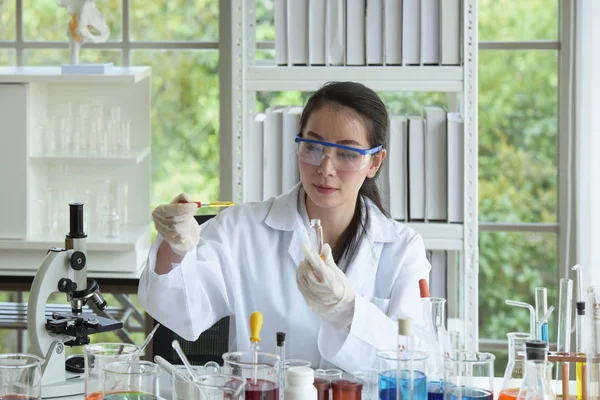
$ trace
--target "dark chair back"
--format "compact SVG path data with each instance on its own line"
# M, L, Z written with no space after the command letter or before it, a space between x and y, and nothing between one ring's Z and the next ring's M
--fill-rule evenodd
M193 365L202 365L210 361L213 361L223 365L222 354L228 352L230 317L224 317L213 325L213 326L202 333L197 340L192 342L184 339L170 330L162 325L155 333L152 342L152 357L159 355L172 364L182 364L182 362L177 354L173 349L171 344L173 340L177 339L185 355ZM215 216L213 215L196 215L195 218L200 225Z

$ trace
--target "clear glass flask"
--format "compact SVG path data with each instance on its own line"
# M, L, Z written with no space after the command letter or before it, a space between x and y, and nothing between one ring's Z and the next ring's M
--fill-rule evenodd
M552 388L552 369L553 363L548 361L540 360L528 360L525 365L525 374L522 386L517 397L517 400L555 400L556 396Z
M515 400L517 397L524 378L524 373L525 365L524 355L519 355L519 353L525 354L525 343L529 338L529 333L513 332L507 333L508 343L508 362L503 379L502 387L497 400Z
M424 352L428 355L427 360L428 396L431 398L437 394L443 397L444 389L443 381L444 373L444 354L449 351L453 350L451 347L450 337L445 327L445 307L446 299L438 297L425 297L421 298L426 325L424 333L417 349Z

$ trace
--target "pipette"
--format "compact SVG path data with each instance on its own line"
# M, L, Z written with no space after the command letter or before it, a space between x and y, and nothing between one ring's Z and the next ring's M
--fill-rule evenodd
M195 382L197 382L197 378L189 361L185 355L179 344L178 339L177 341L176 339L172 341L172 347L176 352L182 361L187 370L190 375L191 379Z
M142 345L141 345L137 351L137 354L135 358L137 358L142 354L144 350L152 339L155 333L161 325L159 324L161 323L157 323L149 334L146 338Z
M249 351L252 353L252 364L253 364L251 380L252 385L257 385L258 363L258 353L260 349L258 344L260 343L260 332L262 328L263 324L263 315L259 312L253 312L250 317L250 334L251 332L250 341L251 343Z
M508 305L519 307L526 308L529 310L530 314L530 337L532 340L536 339L537 335L536 334L536 327L535 310L533 306L527 303L511 300L507 300L504 302Z
M230 207L236 205L237 203L229 201L221 201L205 202L201 202L197 201L187 202L182 200L180 203L194 203L199 207L197 208L206 207Z

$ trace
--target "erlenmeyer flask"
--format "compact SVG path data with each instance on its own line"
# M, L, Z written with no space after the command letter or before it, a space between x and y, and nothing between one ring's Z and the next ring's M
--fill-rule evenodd
M421 299L423 307L425 326L425 331L421 335L423 340L419 344L418 349L428 354L427 361L428 393L429 399L436 396L443 397L444 389L443 381L444 373L444 353L452 350L449 335L445 327L445 307L446 299L438 297L425 297Z
M552 388L551 379L553 362L539 360L526 361L525 375L522 386L517 397L517 400L556 400L556 396Z
M500 392L498 400L514 400L517 398L524 376L524 362L525 343L530 337L528 333L511 332L507 334L508 342L508 361L503 380L502 388ZM524 353L520 358L519 353Z

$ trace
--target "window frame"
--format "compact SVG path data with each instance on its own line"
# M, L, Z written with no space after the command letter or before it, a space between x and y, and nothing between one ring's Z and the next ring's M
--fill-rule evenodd
M531 51L544 50L554 50L558 52L558 101L557 118L558 128L557 143L558 153L557 172L558 176L557 205L557 223L494 223L483 221L479 221L479 232L492 232L553 233L557 234L558 262L556 280L556 287L561 278L575 279L570 267L575 264L576 237L574 233L575 207L575 198L574 193L577 184L573 159L575 153L573 107L572 94L575 82L573 78L574 38L573 30L574 24L575 3L568 0L556 0L558 4L558 19L557 23L559 27L557 40L513 41L479 41L479 51L512 50L527 50ZM488 351L493 350L505 350L507 341L479 337L480 348Z

